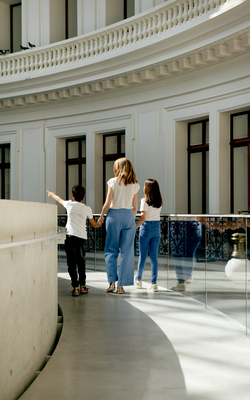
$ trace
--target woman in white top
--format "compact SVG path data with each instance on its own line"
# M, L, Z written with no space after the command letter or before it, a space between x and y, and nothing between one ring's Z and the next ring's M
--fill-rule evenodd
M151 264L151 284L148 289L149 292L157 292L158 290L157 282L158 268L158 260L157 256L160 239L160 212L163 203L158 183L155 179L146 179L144 186L144 196L141 200L141 207L140 205L141 216L136 224L136 228L140 227L139 240L139 259L137 273L135 277L135 283L137 288L142 288L142 276L149 249Z
M120 158L115 161L113 170L115 177L108 181L108 193L100 215L99 221L103 222L105 213L107 213L106 222L105 262L106 262L109 287L105 290L112 293L115 289L115 283L118 279L117 289L117 293L120 294L126 293L122 286L133 285L134 265L134 239L136 230L135 217L137 212L138 192L140 187L136 180L136 176L131 162L125 158ZM121 258L120 262L119 273L117 276L117 258L119 254L119 246L120 245Z

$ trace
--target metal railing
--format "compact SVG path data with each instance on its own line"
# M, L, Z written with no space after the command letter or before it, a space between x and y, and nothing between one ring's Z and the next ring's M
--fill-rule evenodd
M158 255L161 257L170 256L172 255L172 250L169 241L169 227L174 225L174 221L181 221L183 217L186 220L190 220L202 219L202 236L201 241L196 251L196 256L198 260L203 257L204 261L206 257L207 262L223 261L227 261L231 258L231 254L233 250L232 234L236 232L241 228L242 222L246 216L230 215L219 216L217 215L202 215L198 216L186 215L181 215L161 214L160 224L161 236ZM86 252L92 253L104 251L105 241L105 224L103 224L101 228L95 229L93 228L87 219L87 234L88 238L86 242ZM67 215L65 214L58 214L58 227L66 227ZM135 241L134 253L136 257L139 253L139 247L138 242L139 232L137 229ZM182 235L181 226L179 226L179 235ZM99 215L95 214L94 217L96 221L99 217ZM140 215L137 215L136 219L139 219ZM206 251L204 250L206 245Z

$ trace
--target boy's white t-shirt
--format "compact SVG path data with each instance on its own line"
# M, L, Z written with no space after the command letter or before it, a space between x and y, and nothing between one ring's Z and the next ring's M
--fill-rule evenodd
M132 203L134 195L139 191L140 187L139 183L125 185L123 180L122 179L120 186L119 184L116 180L116 178L111 178L107 183L112 189L114 194L111 206L111 208L116 209L122 209L120 208L128 209L132 209Z
M157 208L153 207L149 205L145 202L145 198L142 198L140 204L140 211L146 211L146 221L160 221L160 216L161 208L163 207Z
M87 239L87 235L86 222L87 217L92 220L93 216L92 211L90 207L85 205L85 204L75 201L70 200L68 201L64 201L63 204L67 211L67 217L68 215L66 227L68 236L69 235L75 236L83 239Z

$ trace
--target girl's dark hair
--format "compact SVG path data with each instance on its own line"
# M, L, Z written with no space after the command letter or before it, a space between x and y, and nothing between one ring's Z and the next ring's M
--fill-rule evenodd
M158 182L154 179L147 179L145 182L144 189L145 197L145 201L148 205L156 208L160 208L163 204L162 198Z
M76 201L80 202L84 199L85 193L85 188L77 184L78 185L74 185L72 189L72 194L74 197Z

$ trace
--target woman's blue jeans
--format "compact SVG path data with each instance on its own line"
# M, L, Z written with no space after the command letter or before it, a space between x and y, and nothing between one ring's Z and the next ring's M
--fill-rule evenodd
M148 253L149 248L149 252L151 264L151 283L156 285L158 273L158 258L157 258L160 239L160 221L146 221L140 226L139 241L139 258L138 267L137 271L136 278L141 281Z
M134 271L134 241L136 229L135 218L132 209L114 209L110 208L107 214L106 221L106 231L105 254L105 259L107 270L107 275L109 283L118 281L118 286L122 286L133 285ZM120 251L121 257L118 277L117 274L117 258ZM120 250L118 249L120 244Z
M174 258L174 265L177 278L179 283L183 283L187 280L192 278L192 274L194 266L194 255L197 248L201 240L202 235L202 231L200 222L196 221L182 221L169 221L169 238L171 247L171 251Z

